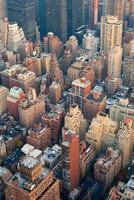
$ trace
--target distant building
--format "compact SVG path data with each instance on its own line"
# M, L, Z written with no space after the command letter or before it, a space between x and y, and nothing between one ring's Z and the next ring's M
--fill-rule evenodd
M69 67L67 72L67 76L68 76L70 82L80 78L85 78L88 82L88 79L91 83L92 88L93 87L95 78L95 73L93 68L89 63L84 60L84 58L80 57L81 58L76 58L76 61L70 66Z
M62 89L63 89L64 86L63 73L60 68L58 62L58 61L55 55L53 54L51 57L50 67L49 71L46 76L48 77L46 77L47 79L47 84L50 85L55 81L60 84Z
M123 21L119 20L117 16L116 17L114 16L105 16L107 17L102 17L101 20L101 51L105 53L104 54L108 56L110 50L114 48L117 45L121 46L122 42L122 37L123 25ZM113 8L113 5L112 6Z
M74 34L75 30L79 27L83 25L83 1L79 0L68 0L67 3L67 30L68 36L70 36Z
M22 0L18 2L19 1L11 0L7 0L8 17L11 22L17 22L19 26L23 28L24 31L27 38L28 39L35 39L36 30L35 17L35 9L34 0Z
M61 40L65 42L67 38L67 9L66 0L55 0L54 2L51 0L42 0L38 2L39 8L39 24L40 28L41 36L42 37L46 34L51 31L52 32L58 36Z
M57 55L55 56L59 58L63 53L64 47L63 43L59 38L58 36L54 35L54 33L50 32L47 34L48 35L43 37L44 47L44 51L47 53L51 53Z
M18 24L16 23L11 23L13 24L9 24L8 27L9 31L8 29L8 39L7 48L9 51L13 51L18 52L19 50L22 46L24 42L26 42L25 36L22 28L19 28Z
M87 33L83 35L82 46L84 49L89 50L90 58L92 58L96 55L99 42L99 38L95 37L93 33L90 31L88 32L87 30Z
M105 15L112 15L117 16L119 20L123 20L124 14L124 8L125 4L124 0L108 0L110 1L104 0L105 9L104 12Z

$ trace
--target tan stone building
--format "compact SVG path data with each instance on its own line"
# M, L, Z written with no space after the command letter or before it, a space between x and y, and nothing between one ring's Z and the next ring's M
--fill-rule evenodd
M113 181L115 176L118 174L121 168L121 161L122 159L120 150L117 149L112 147L109 147L107 150L105 155L100 157L97 161L94 166L94 176L95 180L96 180L104 184L106 189L109 188Z
M0 115L7 110L7 108L6 99L9 93L9 91L6 87L0 86Z
M74 104L70 106L69 113L68 111L65 117L65 121L64 126L65 129L71 130L75 132L80 135L80 138L83 139L85 138L85 135L87 127L87 123L86 119L84 119L83 115L77 104ZM63 130L64 132L64 129Z
M117 16L105 16L107 17L102 17L101 20L101 51L105 53L104 54L108 56L110 50L114 48L117 45L121 46L122 42L122 35L123 25L123 21L120 20L119 21Z
M122 56L122 48L120 46L116 46L109 52L108 61L108 77L113 78L120 78L121 74L121 70Z
M108 146L110 146L115 145L117 132L118 130L118 126L117 122L112 121L108 116L106 113L100 112L97 116L97 117L93 119L89 128L89 129L86 134L86 141L90 143L95 145L97 153Z
M118 148L121 150L122 154L122 167L124 168L129 164L132 154L133 150L134 138L134 129L132 129L132 120L130 118L126 118L124 123L121 124L120 129L118 133Z

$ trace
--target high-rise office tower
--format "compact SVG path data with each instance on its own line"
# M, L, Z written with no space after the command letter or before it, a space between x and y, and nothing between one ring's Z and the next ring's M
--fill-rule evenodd
M104 0L104 16L109 15L113 15L114 11L114 5L113 7L114 3L115 0Z
M79 141L79 136L74 132L70 130L69 130L67 131L66 131L64 139L61 145L62 151L62 173L63 183L64 191L70 192L71 191L78 186L79 182L80 171L79 164L80 160L79 155L80 148Z
M83 25L83 1L81 0L67 0L67 28L68 36L73 35L76 29L77 28Z
M8 31L7 35L8 33L7 39L8 37L7 47L9 51L11 51L18 52L25 42L26 41L24 33L21 27L20 29L17 23L11 23L13 24L8 24Z
M123 21L119 20L118 21L118 17L112 16L105 16L107 17L102 17L101 20L101 51L103 51L105 55L109 56L108 55L110 50L114 48L117 45L121 46L122 42L122 35L123 25Z
M89 0L83 0L83 24L89 24Z
M120 20L123 20L124 16L124 11L125 1L123 0L115 0L114 4L113 8L114 6L114 16L118 16L119 21Z
M97 24L98 22L99 7L99 0L90 0L89 3L89 27L91 27L91 28Z
M49 32L54 32L54 34L58 36L64 41L66 41L67 37L67 11L66 0L54 0L56 1L50 0L40 0L39 3L39 23L41 34L42 37Z
M117 16L119 20L123 20L124 14L124 7L125 1L123 0L104 0L104 15L112 15Z
M12 22L17 22L19 26L23 28L24 31L27 38L30 39L34 39L36 34L36 30L35 15L35 4L34 0L22 0L18 1L14 0L7 0L7 4L8 14L9 20Z
M109 52L108 61L108 77L111 78L120 78L121 74L121 70L122 56L122 48L120 46L116 46Z
M4 0L0 0L0 20L7 16L7 14L6 1Z
M57 57L60 57L63 53L64 49L64 45L63 42L58 38L60 37L58 37L51 32L50 32L46 35L48 36L43 37L44 47L44 51L48 53L56 54Z

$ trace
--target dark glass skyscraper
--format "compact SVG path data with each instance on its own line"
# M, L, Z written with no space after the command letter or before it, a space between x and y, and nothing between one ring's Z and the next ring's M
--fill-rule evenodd
M74 34L74 33L76 29L77 28L83 25L83 1L81 0L67 0L67 26L68 34L69 36L73 34Z
M11 22L15 22L14 21L18 23L18 25L22 27L24 31L27 38L30 39L34 39L35 37L36 32L35 21L35 0L7 0L7 4L8 14L9 19Z
M66 0L40 0L39 3L39 23L41 35L42 37L49 32L53 32L54 34L58 36L64 41L66 41L67 37L67 11Z

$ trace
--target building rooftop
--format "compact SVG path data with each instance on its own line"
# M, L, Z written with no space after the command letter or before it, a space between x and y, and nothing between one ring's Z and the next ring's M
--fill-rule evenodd
M29 144L25 144L21 149L22 152L27 155L28 153L29 155L30 151L34 150L34 146L33 146Z
M134 193L134 175L132 175L129 180L126 186L127 188L127 190L129 190Z
M5 167L3 166L0 166L0 177L3 177L7 174L11 172Z
M29 180L26 178L22 177L20 173L18 172L13 175L13 177L8 181L12 184L15 184L15 186L17 182L17 186L22 189L28 192L31 192L35 187L36 189L36 185L37 187L41 181L46 177L47 177L47 176L50 172L50 170L46 168L44 168L40 176L38 176L37 180L33 182L34 181Z
M55 144L52 148L48 147L44 150L43 155L41 158L42 165L43 164L45 164L46 162L47 166L49 166L51 168L55 166L59 160L59 159L61 155L61 147L59 145Z
M98 159L95 165L96 166L101 167L102 170L103 168L105 172L108 171L118 158L119 157L121 153L119 152L121 151L112 147L109 147L107 150L106 154L102 157Z
M21 88L14 86L16 87L12 87L10 90L10 91L9 95L17 99L18 97L19 99L20 95L24 93L22 89Z
M27 168L31 169L35 167L39 162L38 160L30 156L25 157L21 162L21 166L22 165Z
M10 165L15 164L20 161L20 159L24 156L23 151L22 153L20 149L18 149L16 150L10 154L4 162L4 165L7 166L12 166Z
M78 86L84 88L85 88L90 85L91 85L91 83L88 79L87 81L86 78L82 78L80 79L75 80L72 82L72 86L75 85L73 86Z

